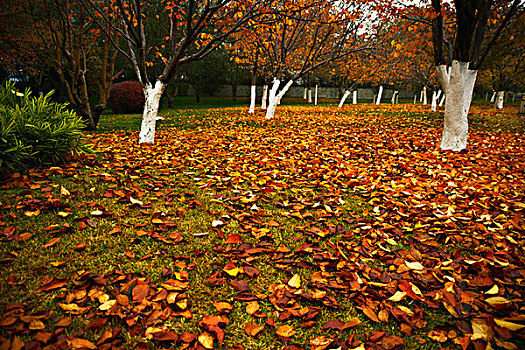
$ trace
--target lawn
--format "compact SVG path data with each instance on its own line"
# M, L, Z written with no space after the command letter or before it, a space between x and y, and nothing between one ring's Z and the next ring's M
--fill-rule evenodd
M249 116L246 106L220 106L220 102L195 108L188 106L162 111L155 145L137 145L140 115L104 115L97 133L85 134L97 153L73 158L66 164L9 176L0 186L0 349L77 348L198 349L479 349L492 348L514 349L525 348L525 116L519 116L515 105L498 112L485 104L474 105L471 112L468 150L457 153L438 150L443 113L428 113L428 106L405 104L400 105L314 106L295 105L279 106L275 120L266 122L261 111Z

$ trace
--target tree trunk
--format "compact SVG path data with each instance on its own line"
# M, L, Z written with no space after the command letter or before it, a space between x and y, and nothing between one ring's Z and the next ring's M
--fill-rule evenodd
M444 125L441 145L441 149L446 150L460 151L466 148L468 132L468 114L470 107L474 87L477 75L477 70L469 70L469 62L460 62L454 59L449 73L445 65L441 65L437 67L437 74L446 96L446 100L444 118Z
M345 101L350 94L351 92L347 90L346 90L338 106L340 108L344 105Z
M283 99L282 98L292 85L294 80L290 80L280 92L271 99L270 100L266 115L266 120L270 120L274 118L276 108L279 100ZM274 85L275 87L275 83L274 81Z
M417 94L414 94L414 98L413 103L416 104L417 100Z
M439 103L439 107L442 107L446 99L446 95L447 94L443 93L443 97L442 95L440 102Z
M249 113L252 114L255 112L256 94L256 85L252 83L251 88L251 93L250 104Z
M274 99L278 90L278 88L280 84L280 80L276 78L274 78L272 86L270 90L269 97L269 103L271 103Z
M376 105L379 105L381 102L382 95L383 91L383 87L382 84L379 88L378 94L377 96Z
M503 109L504 102L505 96L505 91L498 91L496 100L495 105L494 107L497 109Z
M155 137L156 121L159 119L163 119L158 117L159 103L162 95L167 85L159 80L157 80L154 87L151 86L151 84L147 84L144 88L145 102L144 110L142 119L141 130L139 136L139 143L153 143Z
M359 91L355 90L353 92L353 104L357 104L358 102L358 92Z
M263 87L263 92L261 108L262 110L266 110L267 108L268 89L268 85L265 84Z
M396 104L397 103L397 99L399 92L398 90L394 90L394 91L392 95L391 102L392 104Z
M308 87L308 103L312 103L312 91L310 87Z
M519 114L525 114L525 94L522 93L521 97L521 101L520 105Z
M497 93L496 91L493 91L492 98L491 96L490 103L494 103L495 102L495 98Z
M318 86L316 83L315 90L314 101L314 105L316 105L317 107L318 101Z
M435 91L433 91L432 95L432 99L431 110L432 112L436 112L437 111L438 97L438 93Z
M426 105L428 104L427 89L425 85L423 88L423 104Z
M303 98L305 100L307 100L307 94L308 90L306 86L304 89L304 93Z

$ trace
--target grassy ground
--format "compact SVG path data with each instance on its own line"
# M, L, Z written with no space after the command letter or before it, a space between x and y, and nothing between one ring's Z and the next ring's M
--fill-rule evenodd
M97 154L75 158L62 166L35 170L27 175L14 175L2 183L0 194L0 338L4 348L53 346L57 348L226 348L264 349L293 348L331 349L456 348L491 346L511 349L525 346L520 330L524 327L524 249L524 117L516 114L516 105L499 113L484 105L473 106L468 150L458 154L438 151L442 113L432 114L423 106L357 105L338 109L331 105L315 106L280 106L276 120L267 123L260 112L251 117L244 106L223 107L224 100L204 100L201 108L186 108L182 102L177 109L163 111L155 145L136 145L140 115L104 115L98 133L89 135Z

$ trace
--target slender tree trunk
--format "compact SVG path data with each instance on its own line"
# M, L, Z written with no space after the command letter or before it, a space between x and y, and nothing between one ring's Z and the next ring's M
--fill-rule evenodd
M310 86L308 89L308 103L312 103L312 90Z
M256 94L256 81L255 77L252 77L251 93L250 100L250 104L249 113L251 114L255 113Z
M268 85L266 83L263 87L263 92L261 108L262 110L266 110L267 108L268 89Z
M497 109L503 109L505 97L505 91L498 91L496 100L495 105L494 107Z
M308 90L306 86L304 89L304 93L303 98L305 100L307 100L307 94Z
M396 104L397 103L397 99L399 92L398 90L394 90L394 91L392 95L391 102L392 104Z
M432 99L431 110L432 112L436 112L437 111L438 97L438 93L435 91L433 91L432 95Z
M493 91L492 98L491 96L490 103L494 103L495 101L495 100L497 93L496 91Z
M318 102L318 84L316 84L315 89L314 104L315 105L317 106Z
M417 100L417 94L414 94L414 98L413 103L416 104Z
M427 89L425 85L423 88L423 104L426 105L428 104Z
M292 85L294 80L290 80L280 92L272 98L270 100L266 115L266 120L270 120L274 118L276 108L279 100L283 99L282 98Z
M477 75L477 70L469 70L469 62L461 62L454 60L449 72L444 64L437 66L437 74L446 96L447 96L445 106L443 134L441 144L441 149L446 150L460 151L466 148L468 132L468 114L470 107L474 87Z
M340 109L343 106L346 100L351 93L349 90L346 90L338 106Z
M381 102L383 90L383 86L381 85L379 88L378 94L377 96L376 105L379 105Z
M358 102L358 92L359 91L355 90L353 92L353 104L357 104Z
M522 93L521 97L521 101L520 105L519 114L525 114L525 94Z
M446 99L446 95L444 92L443 94L440 101L439 106L440 107L442 107Z
M154 142L156 127L156 121L159 119L158 114L160 99L167 85L159 80L157 80L154 87L151 86L151 84L147 84L144 88L145 102L144 110L142 119L141 130L139 136L139 143L152 143Z

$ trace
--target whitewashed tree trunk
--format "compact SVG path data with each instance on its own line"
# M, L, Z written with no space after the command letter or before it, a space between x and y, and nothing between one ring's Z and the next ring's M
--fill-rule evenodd
M346 100L350 94L351 92L348 90L346 90L338 106L340 109L343 106Z
M312 103L312 91L310 87L308 90L308 103Z
M157 80L153 88L150 83L144 87L145 103L141 126L141 130L139 136L139 143L152 143L154 142L156 127L156 121L160 119L158 116L159 105L161 97L167 85L161 81Z
M419 102L422 103L423 101L423 89L420 94L420 97Z
M441 144L441 149L446 150L460 151L466 148L468 132L468 114L470 107L474 87L477 75L477 70L468 70L469 62L461 62L454 60L448 72L445 65L441 65L437 67L437 74L446 96L447 96L445 106L443 134Z
M494 103L495 101L496 96L497 92L495 91L493 91L492 98L491 96L490 103Z
M355 90L353 92L353 104L358 104L358 92L359 91Z
M423 88L423 104L426 105L428 104L427 89L425 85Z
M274 118L276 108L278 103L277 103L286 93L292 85L294 80L290 80L279 93L279 94L275 95L273 99L270 99L269 104L266 115L266 120L270 120Z
M432 112L436 112L437 111L438 97L438 93L435 91L433 91L432 98L431 110Z
M488 101L488 97L489 93L487 91L485 95L485 100Z
M417 100L417 94L414 94L414 98L413 103L416 104Z
M439 105L439 107L442 107L446 99L446 95L444 92L443 95L441 98Z
M383 86L380 86L379 89L376 102L376 105L378 105L382 102L381 101L383 90Z
M263 88L263 92L261 108L262 110L266 110L267 106L268 90L268 85L264 85Z
M315 104L317 107L318 101L318 85L316 85L315 88L314 102L314 106Z
M280 84L280 80L274 78L272 86L269 93L269 104L274 99L278 90Z
M307 94L308 90L306 86L304 89L304 93L303 98L305 100L307 100Z
M392 95L391 102L392 104L396 104L397 102L397 100L399 92L398 90L394 90L393 94Z
M505 91L498 91L496 100L495 105L494 107L498 109L503 109L505 95Z
M255 113L256 94L256 85L252 85L251 88L251 95L249 113L251 114Z

